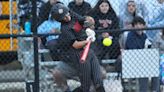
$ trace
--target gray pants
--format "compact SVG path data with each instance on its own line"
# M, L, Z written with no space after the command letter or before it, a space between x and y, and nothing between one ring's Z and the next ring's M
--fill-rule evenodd
M139 92L148 92L149 85L148 82L148 78L139 78ZM151 89L152 87L151 92L159 92L160 86L159 82L159 78L157 77L153 77L151 81Z

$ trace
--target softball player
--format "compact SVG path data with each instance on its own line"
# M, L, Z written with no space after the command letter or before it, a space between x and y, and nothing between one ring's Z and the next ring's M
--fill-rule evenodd
M81 83L81 87L79 88L82 90L77 92L89 92L90 86L92 81L94 83L96 91L99 92L105 92L104 89L103 84L102 75L100 71L100 66L97 58L92 49L90 49L85 63L80 63L80 56L83 50L83 47L87 44L88 40L86 40L88 37L82 29L81 25L79 24L85 21L78 21L77 23L77 20L73 18L73 16L69 14L69 9L61 4L57 4L52 7L51 16L57 21L61 22L61 34L59 37L58 41L58 45L61 51L60 55L63 57L62 60L63 61L70 66L76 70L78 74L77 75L79 78ZM89 37L93 42L94 37ZM80 36L84 37L82 38L82 40ZM88 18L89 19L88 17L84 19L84 20Z

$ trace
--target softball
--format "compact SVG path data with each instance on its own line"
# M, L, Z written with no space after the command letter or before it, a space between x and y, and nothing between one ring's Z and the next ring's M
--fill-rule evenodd
M106 46L111 46L112 44L112 40L109 38L104 38L103 41L103 45Z

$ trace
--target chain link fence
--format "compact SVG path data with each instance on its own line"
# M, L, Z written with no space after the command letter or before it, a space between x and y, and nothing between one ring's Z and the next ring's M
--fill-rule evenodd
M164 92L164 48L164 6L163 8L164 0L0 0L0 74L0 92L83 92L79 90L83 88L83 84L89 85L91 80L83 79L80 76L91 78L92 82L89 88L90 92L104 92L103 90L100 91L96 85L95 81L102 80L105 91L106 92ZM83 41L87 39L87 35L85 34L86 26L94 30L96 40L91 44L87 60L90 60L87 68L81 67L82 63L78 63L84 46L75 49L73 44L77 41ZM62 16L54 16L51 9L58 3L60 3L69 8L70 15L72 19L71 24L67 25L61 21L56 21ZM84 20L81 22L80 18L84 18L81 16L91 16L94 20L90 24ZM73 39L69 36L65 35L65 31L71 31L74 38ZM98 66L92 64L98 61ZM93 78L99 78L99 76L103 76L99 80ZM58 13L63 14L63 11ZM73 21L75 17L76 21ZM87 74L85 76L81 74ZM57 17L58 19L54 20Z

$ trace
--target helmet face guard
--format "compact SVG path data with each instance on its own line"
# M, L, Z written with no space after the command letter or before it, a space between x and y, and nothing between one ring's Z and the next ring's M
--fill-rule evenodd
M54 5L53 6L51 10L51 18L56 20L57 21L61 22L61 20L62 22L64 18L68 13L69 15L69 9L62 4L59 3Z

